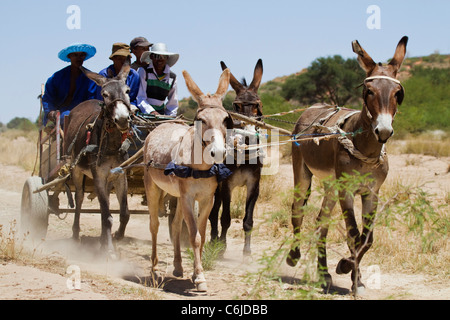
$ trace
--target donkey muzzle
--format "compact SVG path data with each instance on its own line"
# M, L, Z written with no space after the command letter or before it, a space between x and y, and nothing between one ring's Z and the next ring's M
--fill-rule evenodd
M392 126L393 120L393 118L391 114L380 114L377 118L376 122L374 124L374 133L380 143L386 143L389 138L393 135L394 131Z
M115 112L114 117L114 121L118 129L122 132L127 131L129 127L130 108L123 102L121 101L117 101L116 104Z

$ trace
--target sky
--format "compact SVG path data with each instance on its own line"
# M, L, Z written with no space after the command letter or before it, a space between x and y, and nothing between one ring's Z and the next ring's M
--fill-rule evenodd
M2 75L0 79L0 93L2 97L0 121L5 124L15 117L24 117L34 121L38 118L40 104L37 98L41 91L41 87L53 73L69 65L57 58L58 52L73 43L87 43L96 47L98 53L84 64L86 68L98 72L111 64L110 56L113 42L129 43L135 36L144 36L152 43L165 42L169 50L180 54L180 60L171 68L178 76L178 99L190 96L182 75L182 70L187 70L204 93L215 93L221 72L220 61L224 61L237 79L244 77L251 81L256 62L261 57L264 67L263 82L294 73L306 68L318 57L340 55L345 58L355 57L350 44L356 39L376 62L385 62L392 57L398 42L404 34L408 36L407 57L428 55L436 52L450 54L450 0L317 0L313 1L291 0L172 0L165 1L141 0L126 1L108 0L28 0L3 0L0 15L0 65ZM78 16L68 9L72 4L79 8Z

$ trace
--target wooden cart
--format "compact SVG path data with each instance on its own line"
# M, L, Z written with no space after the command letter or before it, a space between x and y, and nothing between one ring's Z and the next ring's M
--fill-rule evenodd
M54 128L49 131L49 127L40 126L38 142L39 162L38 175L33 175L26 180L23 188L21 204L21 222L22 230L30 232L34 237L45 238L50 214L60 215L75 212L73 196L76 187L70 181L69 163L63 153L65 141L63 131L58 113ZM128 193L132 195L146 195L143 181L144 170L143 166L136 166L126 171L128 183ZM133 128L145 133L143 137L160 123L175 120L168 117L142 116L134 117ZM128 151L132 154L130 158L123 166L136 162L141 162L143 149L134 147ZM96 197L92 179L86 177L85 184L85 193L89 194L88 198ZM137 209L129 208L130 214L149 214L146 205ZM81 209L81 213L101 213L100 208ZM67 196L68 206L60 206L60 199L63 195ZM119 213L119 209L110 209L112 214Z

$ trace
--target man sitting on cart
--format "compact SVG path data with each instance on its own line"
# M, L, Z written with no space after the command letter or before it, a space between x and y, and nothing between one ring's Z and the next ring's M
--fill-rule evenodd
M47 81L45 87L45 92L42 99L44 113L43 124L46 125L49 120L55 123L57 111L60 111L61 128L64 124L64 116L69 114L71 110L81 102L95 98L95 93L94 88L95 83L84 75L80 69L84 62L94 56L96 52L95 47L87 44L73 44L59 52L58 57L65 62L70 62L70 65L54 73Z
M150 42L144 37L135 37L130 43L130 49L131 53L135 55L136 59L136 61L131 64L131 68L137 71L140 67L147 67L149 63L145 63L141 61L141 57L143 52L149 51L150 48L153 44Z
M137 97L137 105L141 112L145 114L177 116L178 108L177 85L176 74L171 71L171 67L179 60L179 54L169 52L164 43L156 43L151 47L150 51L144 52L141 57L141 61L149 65L145 68L138 68L140 79L139 91Z
M125 63L126 62L131 63L131 57L130 48L127 44L123 43L114 43L112 49L112 53L109 58L114 63L99 72L99 74L107 78L111 78L117 76ZM138 92L140 79L138 73L134 69L130 69L126 82L130 89L129 96L132 109L138 110L136 106L137 102L136 100ZM96 85L96 97L99 101L104 99L101 95L101 87Z

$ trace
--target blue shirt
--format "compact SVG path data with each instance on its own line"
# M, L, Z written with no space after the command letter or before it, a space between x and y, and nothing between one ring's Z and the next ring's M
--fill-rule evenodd
M139 86L140 80L139 75L134 69L130 69L130 71L127 77L126 83L130 88L129 96L130 100L130 103L136 106L137 105L137 101L136 101L139 88ZM114 66L113 64L108 67L100 71L99 74L103 76L108 78L109 77L108 72L109 69L111 73L115 78L116 75ZM96 99L103 101L103 97L101 95L101 88L100 86L96 86Z
M47 116L49 112L59 110L61 114L61 126L64 124L64 116L69 114L72 109L79 104L84 101L92 99L95 99L95 92L92 88L95 82L86 77L82 72L76 80L76 88L71 102L67 105L63 105L69 93L70 88L71 68L70 65L62 69L53 74L47 81L45 87L45 92L42 100L43 102L44 117L43 121L44 125L48 122Z

